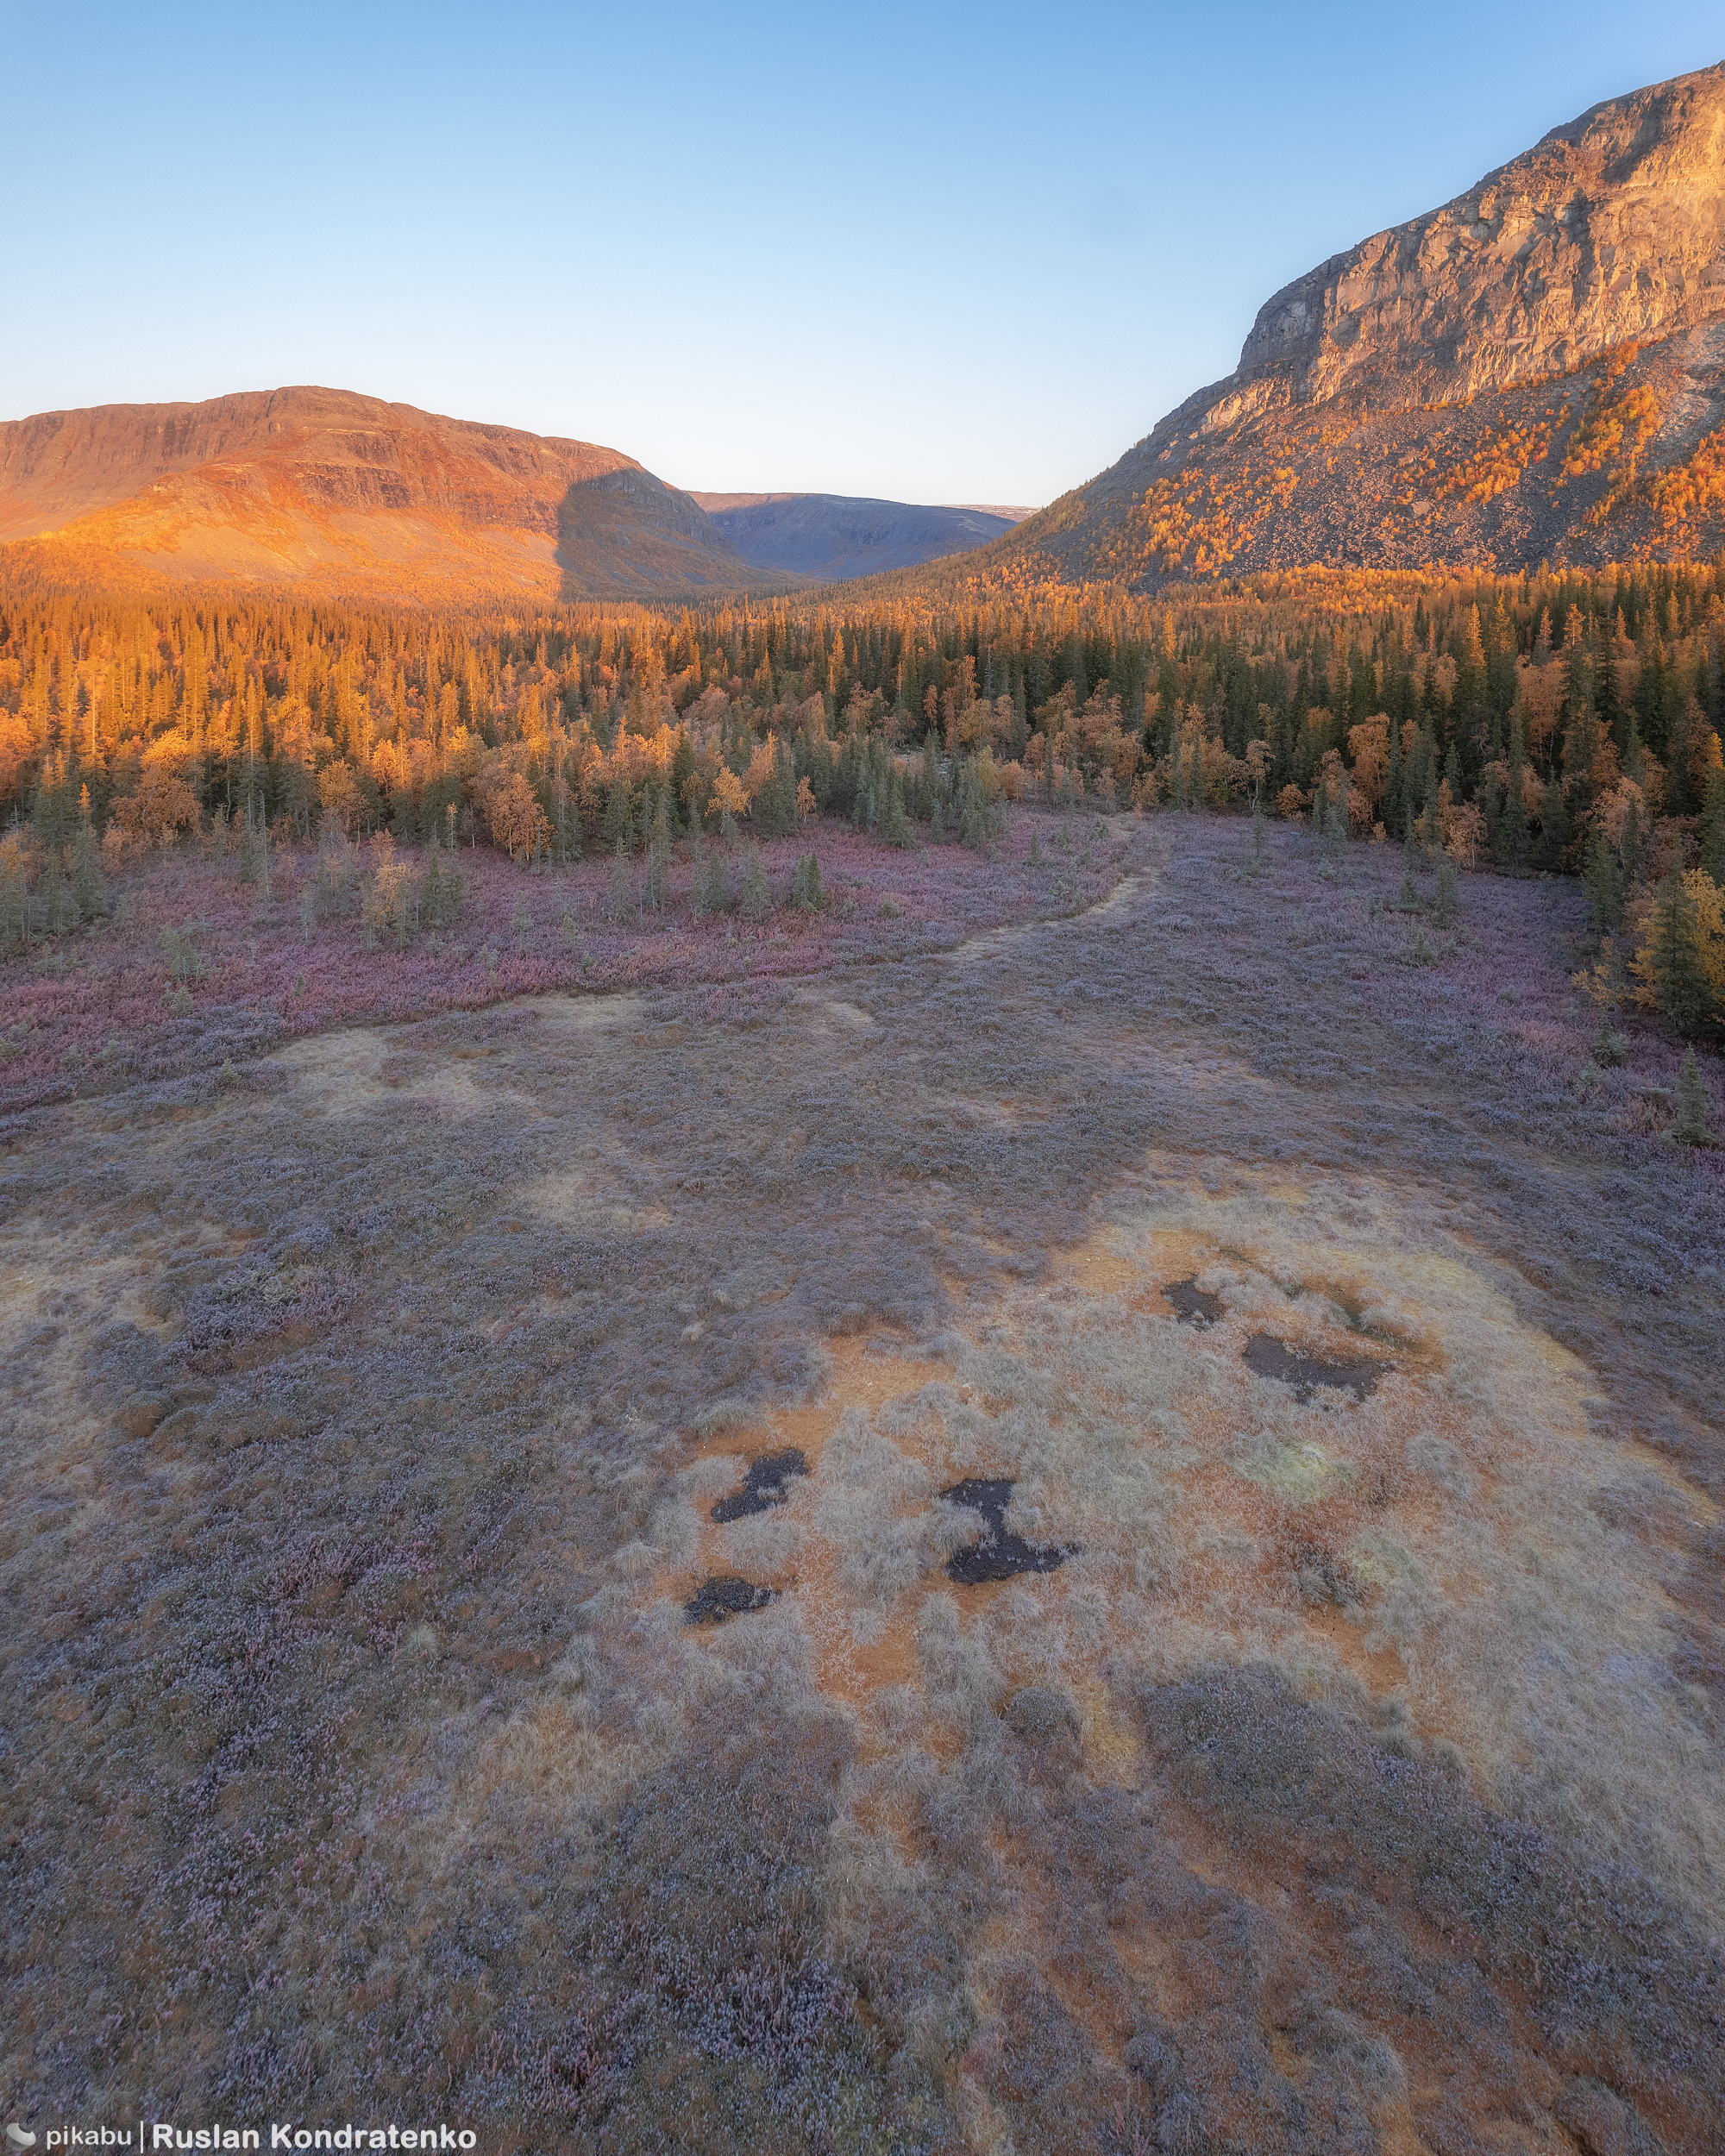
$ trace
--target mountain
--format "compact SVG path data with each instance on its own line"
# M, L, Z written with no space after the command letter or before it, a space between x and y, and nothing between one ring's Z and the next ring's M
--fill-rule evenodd
M1260 310L1233 373L1191 397L1109 470L1027 521L981 559L979 572L1006 581L1111 580L1151 590L1166 580L1321 566L1414 567L1712 556L1725 542L1725 65L1600 103L1438 210L1366 240L1280 291Z
M745 560L760 568L838 581L908 567L982 546L1010 529L1017 512L913 505L819 493L696 493L692 497Z
M0 425L0 542L35 543L6 549L98 573L121 569L171 577L292 583L317 589L447 599L495 592L563 599L596 594L638 596L747 583L752 570L694 501L613 448L442 417L341 390L293 386L191 404L111 406L42 415Z

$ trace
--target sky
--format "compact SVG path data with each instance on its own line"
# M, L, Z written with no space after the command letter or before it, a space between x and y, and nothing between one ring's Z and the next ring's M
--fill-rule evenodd
M1189 392L1227 373L1263 300L1326 256L1446 200L1599 99L1725 59L1725 16L1714 3L1455 5L1446 9L1243 4L794 6L306 4L292 9L0 1L8 118L0 139L0 416L314 383L620 448L675 486L710 491L822 491L915 501L1040 505L1109 465Z

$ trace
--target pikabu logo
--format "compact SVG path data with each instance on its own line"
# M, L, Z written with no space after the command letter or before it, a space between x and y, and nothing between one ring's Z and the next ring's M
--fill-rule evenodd
M14 2147L19 2149L28 2149L35 2147L37 2137L34 2133L26 2129L16 2122L11 2122L6 2128L6 2139Z

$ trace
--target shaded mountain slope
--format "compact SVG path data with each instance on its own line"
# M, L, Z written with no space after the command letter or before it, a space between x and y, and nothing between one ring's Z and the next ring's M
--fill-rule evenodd
M613 448L437 416L340 390L297 387L229 396L198 404L123 405L40 415L0 426L0 541L50 541L55 555L91 569L122 567L191 579L229 578L443 599L492 589L550 598L616 592L636 595L745 582L750 568L693 501Z
M1191 397L1109 470L1029 520L985 556L984 571L1003 581L1109 579L1148 589L1169 580L1322 566L1521 565L1712 555L1725 539L1725 66L1602 103L1446 205L1330 259L1274 296L1260 310L1233 373Z
M814 493L747 494L698 493L692 497L744 559L759 568L839 580L905 567L982 546L1011 529L1011 517L981 509L910 505L876 499Z

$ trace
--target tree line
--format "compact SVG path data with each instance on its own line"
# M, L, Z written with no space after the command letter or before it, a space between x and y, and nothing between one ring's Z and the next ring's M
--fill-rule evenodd
M1674 870L1725 888L1725 564L1494 578L1282 576L1138 600L1107 587L1007 596L884 580L835 595L680 606L607 605L462 614L202 596L144 602L116 595L0 587L0 795L14 879L90 891L97 863L225 824L242 843L386 830L403 844L496 844L520 861L638 849L699 830L783 833L811 814L842 815L892 843L946 835L986 843L1007 799L1228 809L1308 818L1333 835L1416 840L1474 867L1586 875L1603 932L1615 932ZM1694 885L1703 945L1710 900Z

